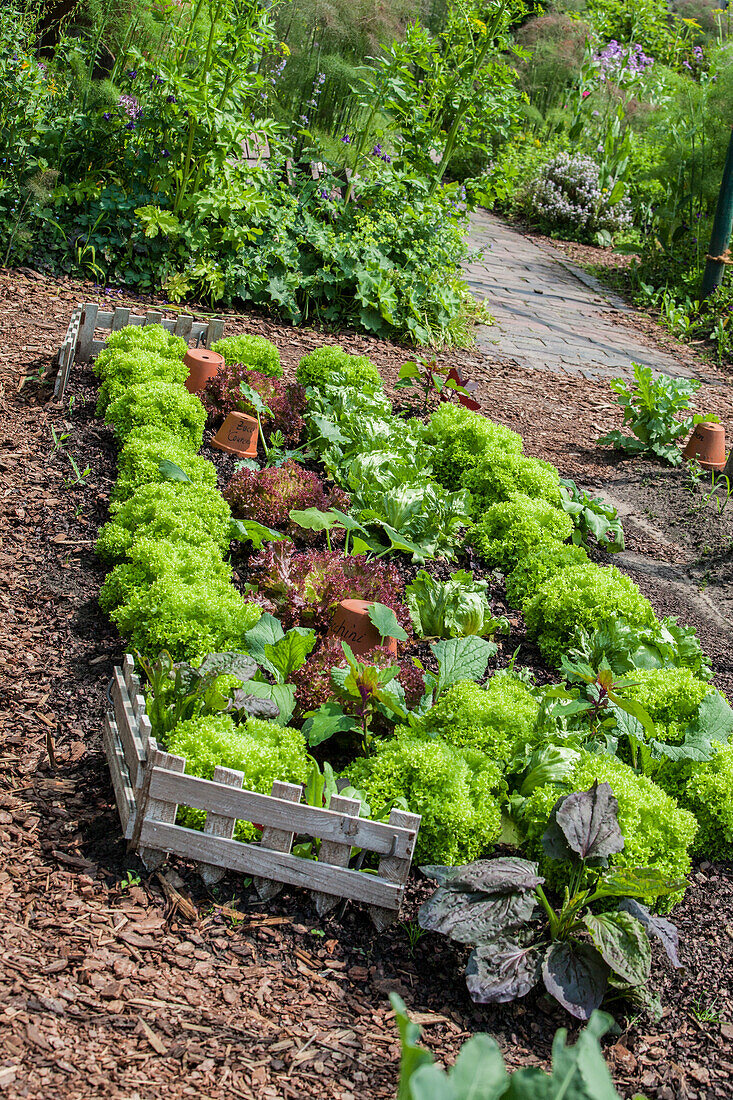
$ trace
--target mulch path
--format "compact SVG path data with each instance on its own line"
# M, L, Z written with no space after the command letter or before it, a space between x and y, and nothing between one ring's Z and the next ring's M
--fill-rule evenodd
M394 1095L399 1051L386 994L396 989L425 1026L425 1041L442 1061L451 1063L462 1041L478 1029L494 1033L510 1065L547 1064L554 1029L571 1022L552 1002L533 996L513 1006L473 1006L459 977L466 952L432 935L417 938L413 918L428 888L415 873L401 922L377 937L362 910L350 906L320 923L304 895L288 890L265 908L234 875L207 892L192 868L179 861L165 879L147 875L122 842L101 746L100 727L106 680L125 649L95 603L103 575L91 549L114 478L114 453L109 432L95 419L90 371L75 371L63 409L50 402L48 387L36 380L49 371L75 302L97 300L90 286L0 270L0 495L4 520L0 559L0 655L2 770L0 777L0 1025L0 1093L14 1097L87 1098L266 1097L388 1098ZM665 1008L661 1022L618 1012L620 1032L606 1041L606 1054L622 1096L642 1091L651 1100L702 1100L733 1095L733 868L704 862L697 866L685 899L675 912L686 970L676 974L657 953L654 986ZM606 387L579 379L534 377L511 364L460 352L438 357L473 370L486 410L524 435L527 448L585 484L619 483L635 468L594 447L595 435L619 422ZM274 338L288 369L323 336L241 314L237 326ZM372 357L389 382L410 352L387 343L349 334L339 341ZM729 389L705 391L718 412L732 422ZM83 475L79 485L66 452L53 446L52 425Z

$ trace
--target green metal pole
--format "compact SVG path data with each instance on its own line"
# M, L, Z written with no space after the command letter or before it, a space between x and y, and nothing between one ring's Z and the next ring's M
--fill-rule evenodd
M722 283L725 272L726 258L729 264L733 258L728 251L733 231L733 131L732 129L711 236L708 254L701 287L701 298L705 299Z

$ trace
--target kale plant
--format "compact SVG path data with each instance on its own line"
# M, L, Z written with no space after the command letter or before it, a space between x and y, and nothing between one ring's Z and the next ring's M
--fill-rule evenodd
M682 458L679 443L680 438L688 435L699 422L718 420L715 416L696 414L679 419L679 414L689 411L689 401L702 384L696 379L675 379L663 374L654 379L651 368L634 363L634 381L633 385L620 378L611 381L611 387L618 396L618 401L623 411L623 422L633 433L629 436L616 429L598 439L598 443L632 454L647 454L674 466L680 465Z
M477 861L462 867L430 866L421 868L440 888L423 904L418 919L421 926L473 947L466 969L467 986L475 1003L501 1003L523 997L540 983L572 1016L587 1020L611 990L644 1000L644 989L651 972L651 951L648 932L660 939L673 965L679 967L677 930L670 921L653 915L639 899L651 899L680 890L685 881L663 875L653 867L609 869L609 858L623 849L625 842L618 823L618 803L608 783L594 783L589 791L568 794L555 804L541 842L548 857L571 866L570 884L559 907L552 907L536 863L512 856ZM615 909L608 909L610 899L617 899Z

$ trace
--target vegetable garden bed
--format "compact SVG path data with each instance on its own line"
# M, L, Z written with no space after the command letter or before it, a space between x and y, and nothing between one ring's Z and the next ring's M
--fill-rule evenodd
M416 1010L437 1021L429 1025L428 1036L445 1061L451 1061L462 1038L441 1019L443 1015L466 1035L475 1030L490 1030L499 1036L513 1065L532 1062L534 1057L546 1058L551 1031L564 1020L561 1013L549 1011L532 996L518 1006L471 1007L456 977L465 962L466 952L430 935L411 947L404 927L394 927L384 937L375 939L362 915L351 909L326 931L327 937L336 928L338 941L333 958L346 967L339 989L347 992L347 1000L331 1001L330 985L319 990L309 977L296 972L302 963L296 951L310 958L320 955L328 959L328 952L319 950L322 941L307 932L312 916L303 895L287 895L268 904L274 918L295 922L296 931L291 933L289 924L274 929L271 943L265 935L239 929L230 942L245 950L250 940L255 946L264 972L252 977L253 990L269 976L274 985L259 1004L261 1014L269 1023L257 1022L255 1030L272 1028L272 1042L285 1044L286 1034L276 1026L288 1027L298 1046L308 1040L296 1021L294 1026L283 1022L292 1019L286 1007L295 996L297 1004L328 1003L329 1016L343 1020L345 1026L355 1028L361 1044L362 1036L360 1009L352 1008L352 1000L382 1017L384 988L400 988L413 1014ZM696 863L691 886L683 903L677 907L673 918L684 933L680 951L689 971L681 978L666 969L655 974L652 983L672 1012L660 1026L647 1020L636 1025L626 1020L630 1030L621 1041L605 1049L619 1087L630 1095L642 1088L650 1097L665 1096L665 1086L677 1090L678 1079L671 1063L684 1067L688 1089L693 1093L700 1090L698 1078L707 1064L718 1066L725 1060L725 1040L720 1038L720 1024L706 1020L700 1027L690 1002L698 1006L696 1011L707 1012L714 988L721 998L717 1007L724 1021L727 992L717 979L721 966L725 969L726 945L717 932L729 923L729 873L724 865L703 862L702 868ZM127 863L108 810L100 814L98 793L105 780L96 755L87 757L81 768L67 764L68 738L62 735L59 759L63 761L61 774L78 783L77 807L72 812L82 821L83 846L69 851L95 861L112 877L121 878ZM262 1035L251 1043L252 1057L265 1059L265 1072L277 1088L293 1081L304 1095L316 1086L330 1096L338 1094L340 1077L331 1076L335 1063L325 1053L328 1069L324 1079L317 1060L315 1074L310 1078L297 1066L286 1080L291 1054L274 1050L270 1056ZM142 986L147 997L183 999L171 975L177 973L168 960L174 945L187 940L190 930L174 921L173 929L150 938L155 947L137 947L156 973L156 981ZM83 461L89 461L99 469L100 455L98 437L104 440L105 454L102 474L112 475L106 432L102 434L81 403L93 398L90 373L83 369L74 385L78 439L73 451ZM548 675L538 652L528 641L522 619L501 603L499 596L492 591L492 606L496 615L503 611L512 619L513 635L506 641L500 638L499 665L507 662L518 644L522 644L521 661L531 663L539 678ZM117 644L97 614L92 628L85 627L86 618L74 623L68 644L68 658L78 664L77 630L92 630L86 641L87 658L119 653ZM393 1088L395 1048L391 1046L388 1060L371 1059L368 1069L362 1051L371 1049L371 1029L367 1028L361 1054L368 1080L359 1086L373 1096L387 1096ZM90 745L95 743L95 715L89 712L88 699L99 694L92 678L99 666L84 664L84 676L88 686L83 698L77 695L68 707L77 729L86 731ZM215 899L224 899L236 909L252 914L253 920L259 909L254 892L242 894L241 884L231 876L212 892ZM212 893L203 889L198 875L189 876L185 859L177 864L203 914L211 903ZM49 574L62 592L74 592L70 574L54 567L59 556L57 546L49 544ZM409 891L405 918L410 919L425 896L425 885L414 875ZM218 954L212 939L220 925L208 926L208 917L197 931L203 951ZM68 516L74 539L89 537L73 520L73 502L79 499L79 491L63 499L63 514ZM51 874L51 893L34 901L47 920L56 913L53 891L57 875ZM84 550L81 560L88 580L85 592L92 594L97 583L92 555ZM96 880L93 887L96 904L111 905L119 914L119 902ZM214 1021L212 1037L202 1039L205 1051L214 1050L219 1041L222 1053L227 1040ZM157 1058L147 1068L158 1082L168 1070L167 1058ZM50 630L65 629L52 603L44 616ZM169 1009L161 1007L155 1011L166 1028L179 1026ZM90 1036L75 1027L77 1049L88 1051ZM511 419L514 405L503 406L500 397L495 398L497 414ZM67 681L69 689L75 684L81 667L68 666ZM229 477L233 466L228 459L216 460L222 476ZM520 372L515 372L520 383L513 383L514 376L507 370L499 388L521 383ZM447 566L428 564L428 570L436 576L447 576ZM152 901L151 918L157 914L153 882L145 891ZM392 1024L377 1025L376 1037L392 1034ZM308 350L308 334L294 336L301 351ZM284 332L277 337L283 348L290 348L291 333ZM408 565L400 570L404 579L411 582L415 569ZM552 379L539 396L544 403L552 392ZM57 467L63 472L62 456L50 464L53 477ZM155 1032L159 1027L150 1010L143 1009ZM85 936L84 925L70 931L80 940ZM579 464L569 470L581 483L582 472ZM213 1004L213 994L203 989L204 1004ZM719 1069L711 1069L711 1088L719 1079ZM330 1045L338 1047L337 1031L329 1032ZM41 826L43 838L54 834L47 828L51 818ZM487 380L481 379L482 396L491 391ZM44 985L53 996L52 979L44 980ZM375 358L381 367L390 362L377 354ZM34 891L23 883L22 888L30 899ZM55 845L67 850L68 842L54 840ZM65 1036L68 1030L64 1019L58 1024ZM422 642L418 651L427 655L429 647ZM205 1014L202 1022L211 1027L213 1019ZM671 599L667 610L679 613ZM204 1076L213 1095L217 1088ZM576 442L572 431L567 439L571 446ZM135 899L141 898L143 892L135 888ZM87 997L98 996L86 986ZM120 917L114 916L109 927L118 923ZM132 1081L135 1073L129 1072L124 1079ZM106 493L104 480L100 482L100 492ZM164 1045L172 1044L163 1031ZM634 545L642 550L638 534ZM317 1041L308 1050L320 1050ZM562 386L554 391L560 399ZM95 523L100 511L95 505ZM666 1051L661 1062L658 1051ZM41 884L46 882L45 866ZM49 533L58 531L58 522ZM284 1060L285 1070L277 1067ZM241 900L230 901L237 894ZM484 574L477 568L475 576Z

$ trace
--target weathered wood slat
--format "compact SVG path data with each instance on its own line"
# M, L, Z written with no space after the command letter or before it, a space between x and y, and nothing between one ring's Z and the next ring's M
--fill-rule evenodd
M348 867L352 845L350 841L346 843L322 840L318 857L319 862L338 867ZM358 819L361 804L358 799L351 799L333 794L330 801L330 810ZM340 896L324 892L317 892L314 897L317 912L319 916L323 916L333 908L340 900ZM353 823L344 821L344 824L349 826ZM343 830L348 834L349 828Z
M129 839L135 812L135 800L134 793L129 781L129 775L113 714L109 710L105 715L103 730L103 745L108 764L124 838Z
M209 323L205 338L205 348L210 349L215 342L222 338L225 324L224 320L214 318Z
M97 303L85 303L83 307L82 318L76 350L75 360L81 362L86 362L90 359L94 334L97 323L97 317L99 310Z
M139 855L148 870L154 870L165 860L165 845L154 844L148 848L145 842L145 827L147 819L152 818L157 822L176 831L188 833L190 831L174 824L178 807L174 802L159 800L145 795L145 784L143 784L143 791L138 801L138 811L139 819L136 823L136 829L133 833L133 838L139 846ZM146 769L146 777L151 774L154 767L162 767L169 771L182 773L185 768L185 759L159 750L151 739L148 765Z
M139 731L138 724L127 690L123 673L119 668L114 668L111 686L111 694L118 731L133 788L139 787L142 781L142 775L145 753Z
M158 311L150 311L145 315L144 326L156 325L160 325L163 318L162 312Z
M149 810L142 824L140 840L149 850L154 849L202 862L212 863L242 874L277 879L286 884L330 893L390 910L398 910L403 892L403 887L351 869L334 867L315 861L302 859L289 853L278 853L258 845L253 845L211 836L154 819Z
M389 820L389 825L413 830L414 836L412 846L407 857L401 858L391 855L381 857L378 866L378 875L380 879L399 884L399 888L403 890L408 877L416 839L421 817L417 815L395 809L391 809ZM377 906L370 908L370 914L375 925L380 932L386 929L395 917L391 907L381 907Z
M270 815L262 822L265 826L262 832L260 844L263 848L289 855L295 838L291 820L286 820L286 828L274 827ZM299 803L303 789L298 785L274 780L272 788L271 797L285 802L291 810ZM282 876L278 876L271 880L265 877L255 877L253 883L261 900L270 900L281 891L283 884Z
M113 317L111 325L111 330L114 332L118 331L125 327L129 322L129 318L131 311L128 307L116 307L114 311Z
M405 827L358 818L345 820L342 813L295 802L273 793L274 797L218 785L214 782L189 775L174 775L155 767L151 777L151 796L242 820L265 824L286 832L298 832L339 844L362 847L381 855L404 859L411 858L418 827L412 823ZM420 821L413 815L407 815L413 820Z
M204 834L229 839L233 837L236 818L207 812ZM244 777L242 772L220 766L216 766L214 770L214 782L235 788L241 789ZM209 864L204 863L199 865L199 872L204 882L208 886L214 885L225 875L225 869Z
M58 361L58 371L54 387L54 398L62 401L71 368L75 358L81 322L82 308L80 304L73 311L62 346L59 352Z
M173 331L174 335L187 339L188 339L193 327L193 317L185 314L179 315L174 324Z

